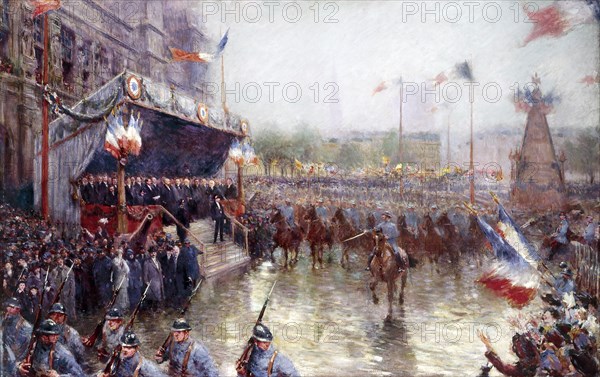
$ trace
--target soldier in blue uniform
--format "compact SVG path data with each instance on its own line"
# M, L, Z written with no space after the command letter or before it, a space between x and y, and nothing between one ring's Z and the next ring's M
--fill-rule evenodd
M139 351L140 344L141 344L137 336L132 332L126 332L121 338L121 352L119 356L120 359L117 363L118 366L113 377L129 377L133 376L142 377L166 377L166 374L163 373L155 363L143 357ZM109 374L101 372L97 376L105 377L109 377Z
M285 205L279 206L279 210L281 214L286 220L287 224L292 228L294 228L295 224L294 217L294 209L291 205L291 201L288 197L285 200Z
M400 236L396 225L391 220L392 216L390 212L386 211L381 216L383 221L378 224L375 228L376 231L381 231L386 238L386 241L392 246L398 268L398 272L402 272L403 270L402 266L404 265L396 239ZM375 255L375 250L373 250L369 256L366 270L369 271L370 269L370 264Z
M159 350L156 352L155 359L159 364L169 359L169 371L170 375L177 376L214 377L218 377L218 370L213 360L202 343L191 338L190 337L191 326L183 318L175 320L171 329L171 340L165 351Z
M569 230L569 223L566 216L566 213L560 212L560 218L561 222L555 233L552 238L551 247L548 258L548 260L552 260L554 256L560 249L560 248L569 244L568 236Z
M585 228L583 236L585 243L591 246L594 246L596 235L596 231L597 225L595 221L594 220L593 216L587 216L586 221L586 228Z
M417 213L415 211L414 205L410 204L408 206L408 210L405 218L407 227L408 229L414 236L416 239L418 236L418 231L419 221Z
M119 308L114 307L114 308L109 309L105 317L106 320L104 324L100 338L98 338L96 342L98 345L97 349L98 359L102 360L106 360L120 343L121 338L124 334L123 315Z
M5 367L8 374L14 374L15 365L16 361L24 359L30 339L32 331L32 325L21 316L22 304L14 297L7 300L6 304L6 312L3 318L2 323L3 332L2 333L2 345L5 349L5 355L8 361Z
M41 323L38 331L38 336L31 360L31 364L23 362L18 365L18 374L23 377L34 375L37 376L60 376L81 377L85 376L84 372L73 356L63 345L58 342L60 330L57 324L52 319L47 319Z
M354 226L355 230L361 229L360 224L360 216L356 207L356 201L352 199L349 203L349 207L347 207L344 211L345 215L352 225Z
M64 305L57 303L52 305L48 314L48 318L53 320L56 324L59 331L59 342L67 348L76 358L78 362L83 362L84 348L78 331L66 324L67 314Z
M558 292L561 297L565 294L567 294L575 291L575 285L572 279L573 273L570 269L566 268L561 271L561 278L556 279L554 286L555 290Z
M254 326L253 333L254 345L247 366L247 370L253 377L298 377L300 376L290 359L280 353L272 347L273 336L269 329L261 324ZM250 377L247 375L243 375L238 372L238 377Z
M317 215L323 222L327 227L329 222L329 221L327 208L323 205L324 201L321 197L317 201L317 206L315 207L315 211Z

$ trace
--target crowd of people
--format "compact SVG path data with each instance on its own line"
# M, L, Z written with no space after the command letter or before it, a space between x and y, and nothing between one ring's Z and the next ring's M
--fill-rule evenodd
M220 195L226 199L237 199L237 189L231 178L221 180L217 179L183 178L173 178L163 177L160 181L155 177L132 176L125 179L125 200L127 205L161 205L174 214L183 199L186 207L195 218L202 218L209 215L211 201L215 195ZM108 174L94 175L89 174L82 177L78 183L79 198L86 204L96 204L110 206L116 206L118 201L117 178L108 176Z
M117 244L106 232L100 231L93 234L84 231L79 238L64 239L55 228L38 217L2 204L0 208L0 246L4 251L1 255L3 268L2 281L2 297L16 297L22 306L24 317L29 320L33 320L35 308L42 295L53 297L57 288L65 281L60 300L72 319L77 319L77 312L89 312L105 306L110 300L114 290L120 285L121 289L115 305L126 313L135 306L142 294L143 286L150 285L144 305L156 309L162 306L178 307L201 277L198 261L199 250L186 239L182 242L163 232L156 234L151 247L146 249L140 245L130 245L125 240ZM44 300L48 305L51 300Z
M43 327L48 335L64 332L66 318L72 324L82 312L97 312L114 300L110 317L117 321L133 310L144 294L143 310L157 311L165 307L180 308L201 278L198 256L201 252L182 234L177 238L159 231L145 246L112 239L101 226L95 233L83 230L78 238L64 238L55 227L38 216L3 204L0 208L0 257L3 264L1 296L29 323L34 323L38 304L43 300L43 313L54 323L46 323ZM274 209L279 210L292 227L298 221L293 212L300 206L314 205L318 216L328 225L337 208L342 208L357 230L371 228L370 219L380 220L384 214L392 223L400 213L405 217L407 227L417 238L424 216L430 216L434 222L441 214L446 214L460 234L467 232L472 215L454 197L441 195L436 202L431 198L427 205L420 204L420 198L403 194L386 183L327 180L319 187L307 187L299 181L265 177L247 180L247 212L238 220L249 229L249 250L254 257L263 257L272 252L274 228L269 219ZM562 275L566 280L556 287L558 298L550 301L553 305L541 315L518 325L525 329L514 337L521 365L513 366L503 363L491 347L485 355L497 369L508 375L535 376L528 371L543 371L552 376L587 376L578 369L597 365L595 340L592 335L597 329L596 317L597 304L588 296L575 292L571 271L565 267ZM237 198L237 189L231 180L175 179L163 178L159 183L155 178L129 177L126 183L127 203L131 205L161 205L176 214L182 206L194 218L202 218L212 215L215 198ZM598 225L593 215L580 213L573 217L566 213L554 220L555 228L553 247L568 240L569 232L581 234L583 242L596 246L598 241ZM117 183L106 175L95 177L89 175L82 179L79 188L80 197L86 204L117 205L112 198ZM495 206L475 206L475 210L490 221L496 217ZM123 346L138 347L139 342L134 334L124 338ZM115 345L126 334L114 333ZM80 353L78 344L71 350L76 359ZM175 329L187 329L190 325L180 323ZM530 219L531 214L522 214L522 220Z
M573 271L565 264L561 264L562 270L553 287L553 291L542 298L550 305L541 312L525 316L521 315L510 319L510 323L517 331L512 338L512 350L519 360L515 363L504 362L486 334L479 333L480 338L487 348L485 355L491 365L505 376L522 377L546 376L557 377L590 377L600 375L600 364L598 360L597 334L600 329L598 322L598 299L583 292L577 291L573 280ZM490 366L482 367L482 375L488 375Z

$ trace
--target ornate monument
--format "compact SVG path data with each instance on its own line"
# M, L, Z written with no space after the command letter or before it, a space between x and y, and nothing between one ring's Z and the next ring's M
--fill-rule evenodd
M529 107L525 131L521 148L510 155L512 169L511 176L511 185L510 200L513 205L524 208L542 210L562 208L565 204L564 174L559 160L556 155L546 116L548 109L539 87L541 82L537 74L533 78L534 89L524 97Z

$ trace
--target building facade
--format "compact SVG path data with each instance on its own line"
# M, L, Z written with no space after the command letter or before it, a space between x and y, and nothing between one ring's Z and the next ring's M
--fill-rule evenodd
M49 12L49 84L69 107L86 97L125 69L137 72L154 80L173 85L177 90L211 104L212 98L205 83L207 65L193 63L171 63L169 46L192 51L204 51L211 44L202 25L197 23L201 18L192 10L186 8L187 2L169 1L148 1L144 0L123 2L96 0L84 0L76 2L63 2L62 8ZM30 190L33 177L34 136L41 133L42 125L41 109L43 89L41 83L44 48L43 41L44 29L43 16L32 18L32 8L27 1L0 0L0 190L7 200L16 193Z

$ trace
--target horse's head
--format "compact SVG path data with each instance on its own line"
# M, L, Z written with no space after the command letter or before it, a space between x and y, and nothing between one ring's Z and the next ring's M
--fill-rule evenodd
M305 220L314 220L318 218L315 206L311 204L306 211L304 217Z
M269 216L269 222L272 224L276 223L284 219L282 214L280 210L276 208L273 208Z
M443 226L452 226L452 224L448 216L447 212L444 211L440 216L438 219L437 223Z
M407 228L406 219L405 215L403 214L401 214L401 215L397 217L397 226L399 229L403 229Z
M381 230L382 229L374 229L372 232L372 236L375 243L375 250L377 255L381 255L381 253L384 249L386 242L386 237Z
M425 213L421 227L423 230L427 231L433 229L434 226L433 221L430 215Z

